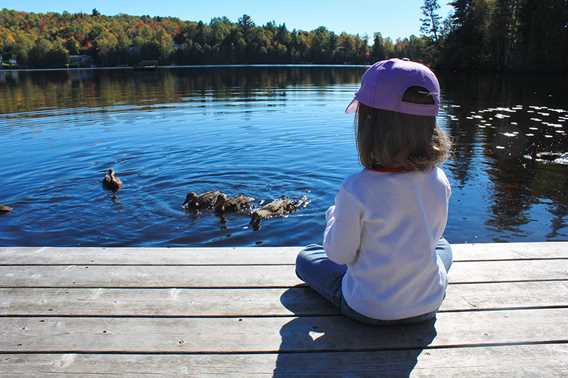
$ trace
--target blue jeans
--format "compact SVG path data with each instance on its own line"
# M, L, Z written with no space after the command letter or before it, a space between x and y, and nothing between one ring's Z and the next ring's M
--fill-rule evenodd
M435 318L436 311L410 318L395 320L380 320L370 318L358 313L349 307L343 298L341 289L342 279L347 269L346 265L341 265L334 262L329 259L323 247L313 244L304 248L299 254L296 260L296 273L298 277L319 294L339 309L343 315L353 319L367 324L376 325L387 325L417 323ZM453 261L452 253L450 244L444 239L440 239L436 246L436 253L443 263L448 273Z

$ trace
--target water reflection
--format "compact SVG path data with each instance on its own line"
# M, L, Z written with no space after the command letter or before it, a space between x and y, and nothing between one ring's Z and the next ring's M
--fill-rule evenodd
M443 80L447 100L455 104L463 104L458 108L448 107L449 118L448 129L455 142L455 154L448 166L454 177L462 187L466 185L470 175L478 173L477 167L483 167L483 174L487 175L487 195L484 200L489 210L484 223L495 241L559 239L566 238L567 167L535 161L534 156L539 153L564 153L568 151L567 125L568 111L563 96L566 85L566 78L540 76L486 77L458 76L458 80ZM477 175L473 180L486 181Z
M181 68L146 72L111 70L83 70L32 72L5 71L1 73L0 79L3 85L0 89L0 113L31 112L39 109L52 108L90 107L113 106L122 104L137 105L148 105L187 101L207 102L210 98L217 99L240 97L243 103L252 102L259 96L285 96L292 86L312 86L316 89L326 90L328 86L347 83L354 83L359 80L361 69L279 69L221 68L185 69Z
M321 241L323 215L343 177L359 169L353 140L352 119L342 113L357 86L363 68L209 68L160 70L153 72L82 70L42 72L0 72L0 143L3 147L0 169L4 172L0 201L15 206L14 214L0 217L0 245L297 245ZM558 240L568 238L568 167L539 157L568 152L568 110L562 96L568 82L562 77L511 77L440 74L443 92L443 110L438 120L454 139L454 155L445 167L452 182L453 192L447 235L451 242ZM197 217L184 213L180 206L187 190L204 191L218 188L232 194L244 192L262 200L286 194L295 198L307 193L312 201L309 207L288 218L270 221L257 233L248 228L248 219L229 217L221 226L216 217ZM113 165L126 183L115 199L100 189L100 172Z

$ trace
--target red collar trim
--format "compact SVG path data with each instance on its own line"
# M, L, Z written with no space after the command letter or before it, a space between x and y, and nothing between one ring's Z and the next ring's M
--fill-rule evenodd
M387 173L398 173L407 172L407 170L403 168L399 167L383 167L379 168L376 168L370 169L371 171Z

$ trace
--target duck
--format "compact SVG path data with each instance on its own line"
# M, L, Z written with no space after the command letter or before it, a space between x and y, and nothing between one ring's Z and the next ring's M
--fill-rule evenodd
M115 171L111 168L112 169L108 169L103 179L103 185L106 189L111 190L116 192L117 191L122 187L122 182L116 175Z
M214 205L214 209L217 214L234 213L240 214L249 215L251 210L251 204L255 198L240 194L234 197L230 197L225 195L218 196Z
M182 207L188 210L193 210L210 209L214 207L220 197L226 198L225 194L219 191L211 191L200 194L195 193L197 192L189 192L186 196L184 203L183 202Z
M0 205L0 214L5 214L9 213L13 211L13 208L9 206L1 204Z
M276 199L266 204L260 208L256 209L251 212L251 221L250 223L255 230L259 230L261 220L280 216L284 216L293 212L302 207L306 207L309 201L307 197L303 196L302 198L295 200L290 199L287 197Z

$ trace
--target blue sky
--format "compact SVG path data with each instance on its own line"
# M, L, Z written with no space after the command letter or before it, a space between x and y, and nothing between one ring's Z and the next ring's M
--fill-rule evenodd
M338 33L344 31L351 33L367 34L371 37L374 32L380 32L385 36L396 38L419 33L420 7L424 0L396 0L392 1L376 0L289 0L285 1L253 0L128 0L93 0L89 1L67 0L19 0L2 6L17 10L39 12L53 11L86 12L90 13L93 8L97 8L102 14L112 15L123 13L135 15L174 16L187 20L202 20L208 22L212 17L225 16L234 21L243 14L249 14L257 24L263 24L271 20L281 23L285 22L289 29L311 30L322 25ZM445 18L451 7L446 5L447 1L442 0L440 14Z

